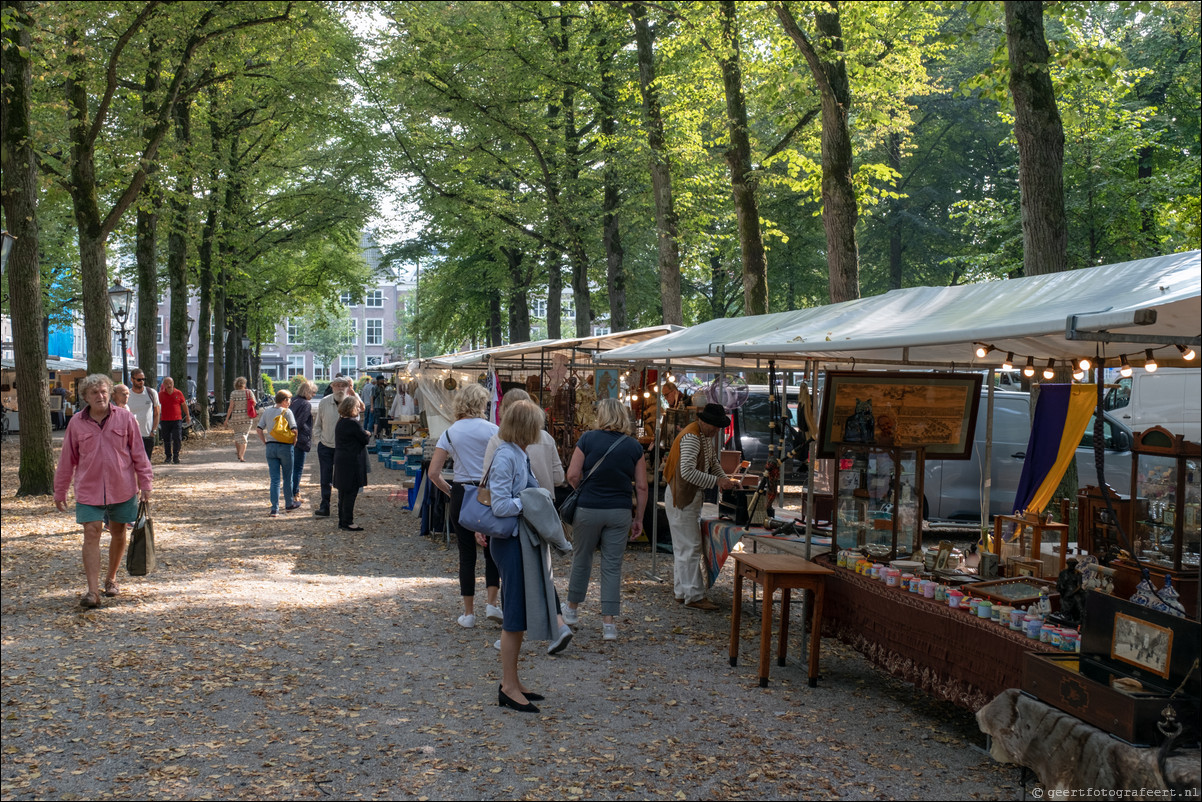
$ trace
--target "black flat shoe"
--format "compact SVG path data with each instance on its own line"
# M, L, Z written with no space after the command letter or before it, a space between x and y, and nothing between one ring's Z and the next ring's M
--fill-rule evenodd
M523 693L530 702L538 701L543 701L546 697L540 694L532 692Z
M522 712L536 713L540 712L538 707L530 703L523 705L518 703L506 695L499 685L498 690L498 704L502 707L507 707Z

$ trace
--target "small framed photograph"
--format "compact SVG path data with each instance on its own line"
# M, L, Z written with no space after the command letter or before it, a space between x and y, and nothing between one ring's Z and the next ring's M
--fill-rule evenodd
M1124 662L1164 678L1169 678L1173 638L1172 630L1123 613L1115 614L1110 654L1111 658Z
M949 558L953 549L953 543L946 541L940 541L935 564L935 570L946 570Z
M1011 576L1020 577L1025 577L1042 578L1043 572L1043 564L1041 560L1022 558L1012 558L1009 563L1011 572Z

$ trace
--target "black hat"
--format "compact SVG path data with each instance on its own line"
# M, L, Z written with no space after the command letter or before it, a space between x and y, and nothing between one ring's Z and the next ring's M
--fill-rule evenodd
M377 381L382 380L386 379L385 378L384 374L380 373L382 374L377 374L376 379Z
M698 416L699 420L708 424L721 428L726 428L730 423L730 419L722 405L715 403L707 403Z

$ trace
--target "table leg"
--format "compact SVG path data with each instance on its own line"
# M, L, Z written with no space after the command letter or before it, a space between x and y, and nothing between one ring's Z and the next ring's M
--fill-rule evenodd
M736 569L734 579L731 621L731 628L729 652L729 660L732 667L737 666L742 603L742 587L743 579L741 566L736 563Z
M791 589L783 587L782 592L782 608L778 652L778 659L777 664L782 667L786 665L786 657L790 611Z
M771 646L772 628L772 605L775 592L774 581L770 573L763 578L764 590L761 605L761 623L759 673L759 687L768 687L769 659Z
M819 673L819 655L824 594L822 580L820 579L816 587L811 590L811 604L812 612L810 618L811 631L809 644L810 650L808 668L808 687L816 687Z

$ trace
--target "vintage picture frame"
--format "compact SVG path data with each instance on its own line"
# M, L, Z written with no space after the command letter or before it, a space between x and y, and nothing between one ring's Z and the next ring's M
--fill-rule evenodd
M953 549L953 544L948 541L941 541L939 544L934 570L939 571L946 569L948 561Z
M923 449L928 458L947 459L967 459L971 456L982 382L980 374L855 371L828 371L826 379L818 436L818 458L835 458L837 447L850 444L881 448Z
M1010 560L1009 564L1011 571L1011 576L1018 577L1043 578L1043 572L1044 566L1041 560L1017 557Z
M1115 613L1110 650L1110 657L1149 672L1163 678L1169 678L1174 634L1171 629L1154 624L1142 619L1122 613Z
M597 401L607 398L618 398L621 387L621 378L618 370L614 368L599 368L594 371L594 386L595 397Z

